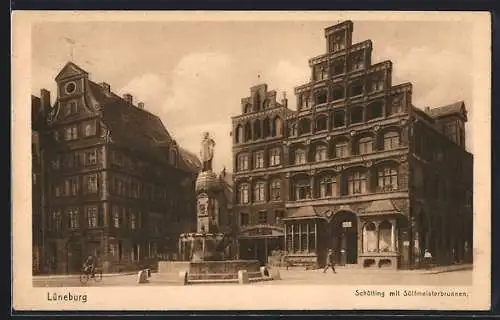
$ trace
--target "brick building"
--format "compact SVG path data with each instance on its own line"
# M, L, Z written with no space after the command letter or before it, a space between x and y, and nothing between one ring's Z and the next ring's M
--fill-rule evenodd
M311 81L296 88L297 108L293 111L288 108L286 98L278 104L275 91L268 92L266 84L252 87L249 97L242 99L242 114L232 118L235 201L233 211L239 220L239 257L258 258L265 263L273 250L286 250L288 258L293 264L324 265L327 249L334 249L338 263L372 267L408 268L419 267L424 248L429 249L437 262L443 264L471 260L472 226L472 155L465 150L465 125L467 114L463 101L442 107L420 109L411 104L412 87L410 83L392 84L392 61L371 62L372 44L370 40L352 44L353 22L347 21L325 29L327 53L310 59Z
M44 160L47 164L47 187L45 193L47 197L44 230L44 260L46 272L57 273L78 272L87 254L98 255L105 272L133 269L140 265L150 264L159 258L176 255L178 234L196 228L196 200L194 192L194 184L200 165L198 158L184 149L176 143L158 117L147 111L143 103L134 104L130 93L120 97L113 93L107 83L98 84L90 80L87 72L69 61L55 79L57 83L57 99L53 107L47 109L45 133L50 139L44 143L45 153ZM45 91L45 99L51 100Z

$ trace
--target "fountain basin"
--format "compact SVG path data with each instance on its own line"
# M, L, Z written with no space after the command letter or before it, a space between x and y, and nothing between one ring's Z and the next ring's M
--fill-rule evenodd
M238 277L238 271L242 270L246 270L250 278L256 278L261 277L260 264L259 260L228 260L224 261L195 261L191 262L185 261L158 261L158 273L161 275L168 275L177 276L181 272L188 272L188 280L233 280L237 281Z

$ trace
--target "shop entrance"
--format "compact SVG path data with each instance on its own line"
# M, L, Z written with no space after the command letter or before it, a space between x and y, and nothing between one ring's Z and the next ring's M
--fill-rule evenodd
M341 211L335 215L331 222L331 250L333 248L337 263L340 265L357 264L358 252L358 234L357 217L354 213L347 211Z

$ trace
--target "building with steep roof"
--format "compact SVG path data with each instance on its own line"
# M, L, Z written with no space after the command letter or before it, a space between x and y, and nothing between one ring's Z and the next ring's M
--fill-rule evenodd
M87 72L70 61L62 69L55 79L57 83L57 98L55 104L46 110L45 133L50 138L46 143L46 156L48 185L46 189L47 201L45 216L45 261L47 272L56 273L78 272L86 256L93 253L100 259L105 272L134 269L142 265L151 265L156 259L174 256L177 252L177 239L180 233L188 231L196 227L196 215L194 183L201 165L196 156L178 145L158 117L147 110L143 102L135 104L131 94L120 96L112 92L109 84L92 82Z
M325 29L326 53L310 59L311 78L308 83L296 87L297 110L288 109L286 99L277 104L275 91L268 92L266 84L251 87L250 95L241 100L241 114L233 117L234 200L233 211L238 220L239 257L260 259L265 264L274 250L285 250L289 262L297 265L324 266L327 249L333 249L339 264L371 268L414 268L420 266L424 249L429 249L438 265L472 260L472 189L473 156L465 148L465 125L467 114L463 101L441 107L420 109L412 105L412 83L392 84L392 61L372 62L372 40L352 43L353 22L346 21Z

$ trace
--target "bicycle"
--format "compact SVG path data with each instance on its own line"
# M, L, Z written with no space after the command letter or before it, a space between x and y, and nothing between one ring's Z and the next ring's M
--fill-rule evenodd
M102 281L102 270L99 268L95 268L93 272L93 277L91 277L91 275L89 272L82 268L82 270L80 276L80 281L82 284L86 284L91 278L94 279L95 282L99 282Z

